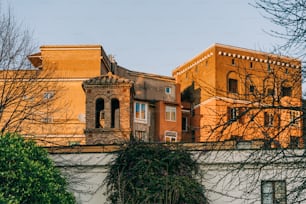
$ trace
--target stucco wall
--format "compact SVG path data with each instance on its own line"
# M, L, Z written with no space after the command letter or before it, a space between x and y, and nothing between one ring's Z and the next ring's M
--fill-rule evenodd
M206 193L211 203L215 204L234 203L240 204L243 203L261 203L261 180L285 180L288 194L293 188L297 187L302 180L297 178L297 175L305 178L306 174L302 170L302 165L305 161L297 157L292 157L303 153L295 150L289 150L280 154L280 150L226 150L222 151L194 151L193 154L200 164L203 175L203 183L206 188ZM103 203L106 201L105 188L103 181L107 173L107 164L116 156L112 153L79 153L65 154L51 154L51 157L60 168L69 180L71 190L76 196L78 203L87 204ZM288 196L287 203L292 203L293 193ZM280 159L285 153L288 157L285 159Z

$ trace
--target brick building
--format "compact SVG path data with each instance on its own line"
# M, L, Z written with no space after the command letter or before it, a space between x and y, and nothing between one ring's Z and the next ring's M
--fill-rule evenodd
M180 91L179 87L174 78L152 74L137 72L129 70L120 66L114 61L112 57L108 57L102 47L98 45L57 45L55 46L41 46L41 52L33 54L28 57L32 64L43 71L51 71L52 82L60 85L57 90L47 90L41 95L56 94L60 97L54 102L60 107L57 112L50 113L46 112L40 123L26 124L32 126L31 131L22 133L32 138L42 145L100 144L103 143L121 143L130 140L130 135L138 139L152 142L177 141L181 141L181 118Z
M302 131L301 110L301 62L293 58L220 44L215 44L182 65L173 70L171 77L132 71L117 64L113 58L108 56L101 45L66 45L42 46L39 52L28 57L33 66L43 71L48 71L52 73L47 81L58 84L58 89L48 89L39 97L52 96L56 93L58 97L55 103L59 110L51 113L47 107L41 114L41 123L27 123L28 130L22 133L37 140L42 145L60 145L83 144L118 143L128 141L131 137L149 142L211 142L232 140L241 141L261 140L266 145L273 147L280 145L285 146L299 146L301 142Z
M234 140L246 141L255 140L262 140L268 147L273 147L281 145L287 147L288 145L295 146L301 145L302 128L301 111L301 99L302 95L301 84L301 63L299 60L283 56L225 45L215 44L184 64L173 70L173 75L181 86L182 94L183 114L183 121L188 121L185 126L189 125L186 135L189 140L198 142Z

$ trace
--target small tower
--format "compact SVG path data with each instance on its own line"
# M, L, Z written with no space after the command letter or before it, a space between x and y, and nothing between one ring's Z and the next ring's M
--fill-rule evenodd
M133 86L133 82L127 79L116 76L110 72L107 74L84 81L82 85L86 95L86 127L85 132L87 144L105 144L124 143L130 140L130 136L132 129Z

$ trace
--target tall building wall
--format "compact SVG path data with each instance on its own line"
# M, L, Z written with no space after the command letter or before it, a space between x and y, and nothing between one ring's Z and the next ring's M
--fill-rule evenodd
M48 46L41 46L40 51L42 52L29 56L30 61L44 72L46 73L46 81L55 85L52 87L46 87L46 91L41 95L50 93L56 98L50 107L52 107L54 111L48 113L48 107L45 107L42 114L45 114L46 121L29 125L32 126L31 131L26 131L25 134L34 139L41 145L58 145L81 144L85 144L85 137L84 133L85 125L85 95L82 86L83 81L95 76L99 76L103 69L107 69L108 67L106 63L102 63L106 56L101 45L52 45Z
M148 141L173 141L210 142L236 139L240 140L267 139L272 139L286 146L293 140L300 139L302 123L297 117L301 114L301 62L292 58L230 46L215 44L182 65L173 70L173 78L151 74L131 71L121 67L114 61L110 62L102 47L98 45L48 46L42 46L40 53L32 54L29 58L33 65L49 75L45 81L49 83L41 97L50 94L56 96L55 104L51 107L59 110L54 111L45 106L41 113L44 122L40 123L27 124L31 131L24 131L42 144L47 145L44 141L48 139L52 144L65 145L72 143L85 144L84 124L92 119L85 116L85 94L82 88L83 81L106 74L111 71L116 75L134 82L132 93L133 103L129 111L129 123L132 129L126 131L144 138ZM145 111L146 115L136 111L136 106L141 107L141 111ZM284 131L278 131L284 127ZM277 138L271 138L272 134Z
M61 45L57 46L40 46L41 52L41 56L43 60L43 64L42 64L45 69L52 69L53 72L52 77L71 78L83 78L83 77L87 78L92 77L99 76L101 72L100 67L101 67L102 53L102 47L98 45Z
M192 122L191 126L192 132L195 136L197 141L214 141L234 139L245 140L259 139L268 140L274 140L284 146L287 146L294 137L301 137L301 132L302 122L298 119L292 124L292 114L300 115L301 99L301 61L292 58L230 46L215 44L194 58L174 70L173 75L182 87L182 101L186 101L190 103L191 107ZM280 128L287 129L283 131L279 131Z

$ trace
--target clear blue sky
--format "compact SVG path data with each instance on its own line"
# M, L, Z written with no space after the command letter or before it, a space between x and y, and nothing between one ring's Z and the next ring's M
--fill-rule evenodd
M268 35L265 31L269 31L273 26L261 15L259 10L248 4L255 1L242 0L114 0L2 0L2 8L7 8L7 4L11 6L13 14L17 20L21 22L33 31L34 39L38 45L63 44L99 44L103 46L107 54L113 54L120 65L133 70L171 76L171 71L178 66L201 52L214 43L219 43L251 49L266 51L271 51L274 45L280 41Z

